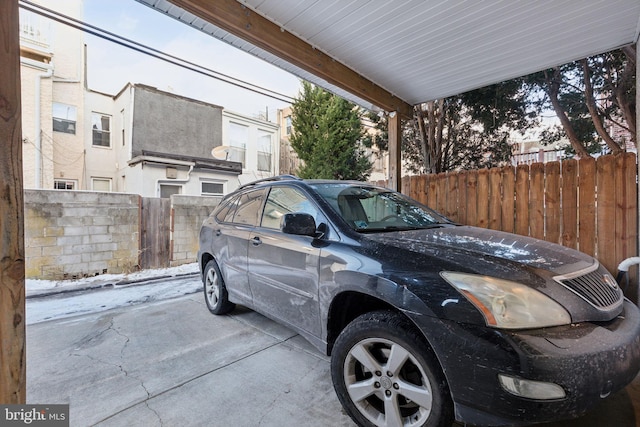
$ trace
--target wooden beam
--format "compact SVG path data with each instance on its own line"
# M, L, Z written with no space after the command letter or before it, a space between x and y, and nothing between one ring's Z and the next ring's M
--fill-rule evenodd
M341 88L387 111L394 111L406 117L411 117L413 113L412 106L314 47L235 0L168 0L172 3L210 23L302 69L322 78L331 84Z
M401 127L402 129L400 115L393 112L388 117L388 138L389 158L389 187L394 190L398 191L402 190L401 176L402 172L401 161L401 143L402 137Z
M24 218L21 125L21 98L18 0L0 1L0 73L0 153L0 233L0 404L26 404L25 310Z

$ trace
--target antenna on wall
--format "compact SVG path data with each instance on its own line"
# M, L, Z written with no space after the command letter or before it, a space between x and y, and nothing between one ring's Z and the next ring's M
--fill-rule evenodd
M211 152L211 154L215 159L222 160L228 160L229 152L230 152L230 148L231 147L222 145L220 146L214 147Z

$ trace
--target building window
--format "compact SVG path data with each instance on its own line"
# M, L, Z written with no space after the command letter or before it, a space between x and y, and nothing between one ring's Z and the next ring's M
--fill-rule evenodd
M285 119L285 124L286 122L285 129L285 133L287 136L291 135L292 131L292 120L291 116L287 116Z
M43 16L40 16L35 13L21 9L19 11L20 33L21 43L26 42L39 49L52 47L51 46L51 42L53 38L52 23L53 21Z
M111 192L111 179L107 178L91 178L92 186L92 190L94 191L107 192Z
M111 147L110 140L110 116L105 115L98 113L92 113L92 145L102 147Z
M76 129L77 111L75 106L58 103L53 103L52 107L53 125L53 131L72 134L76 134Z
M163 198L170 198L172 194L173 195L176 195L181 194L182 190L182 186L180 185L173 185L161 184L160 187L160 197Z
M121 124L122 128L121 133L121 139L122 145L124 148L125 144L125 114L124 110L121 110L120 114L121 118Z
M231 148L229 152L228 160L242 163L242 166L245 167L246 149L249 136L249 130L248 126L243 125L231 122L229 125L229 144Z
M271 145L272 138L272 134L268 132L259 130L258 133L258 142L257 146L258 156L258 171L271 171L271 161L272 143Z
M224 184L219 182L210 182L203 181L201 184L201 196L222 196L224 193Z
M61 190L74 190L75 188L75 181L71 180L60 180L56 179L55 181L54 179L54 189Z

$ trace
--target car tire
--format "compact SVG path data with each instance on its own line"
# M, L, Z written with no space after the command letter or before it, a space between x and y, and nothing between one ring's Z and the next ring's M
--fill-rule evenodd
M333 348L331 360L331 370L334 387L338 397L349 416L360 426L383 426L390 425L440 427L451 427L453 420L453 407L448 386L435 356L423 337L408 319L391 311L377 311L364 314L352 321L340 334Z
M206 264L203 275L204 295L207 307L211 313L218 315L229 313L235 308L235 304L231 303L228 299L228 293L218 266L213 259Z

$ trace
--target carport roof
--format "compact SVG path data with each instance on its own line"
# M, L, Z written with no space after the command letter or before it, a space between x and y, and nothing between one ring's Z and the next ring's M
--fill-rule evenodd
M414 0L394 1L372 0L170 0L137 0L156 9L370 109L396 110L408 114L414 104L453 95L635 43L640 32L640 1L636 0L467 0Z

